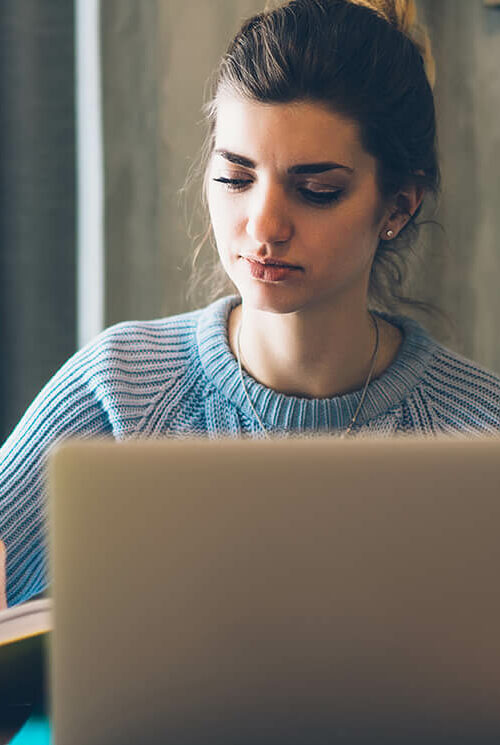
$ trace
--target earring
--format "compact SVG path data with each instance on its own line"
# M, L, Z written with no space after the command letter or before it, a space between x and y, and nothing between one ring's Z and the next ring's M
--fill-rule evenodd
M389 239L393 237L394 237L394 231L390 229L389 228L386 232L386 234Z

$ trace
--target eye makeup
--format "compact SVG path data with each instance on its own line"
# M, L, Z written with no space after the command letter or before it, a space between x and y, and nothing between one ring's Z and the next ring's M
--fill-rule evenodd
M293 184L293 188L300 196L300 198L311 204L318 206L322 206L332 204L340 199L343 189L321 188L311 188L303 184ZM253 179L220 176L213 178L214 182L222 184L228 192L241 192L253 183Z

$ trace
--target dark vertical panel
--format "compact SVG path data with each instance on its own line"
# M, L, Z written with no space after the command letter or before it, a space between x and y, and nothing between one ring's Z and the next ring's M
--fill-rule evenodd
M73 1L65 0L0 0L0 311L1 333L0 398L0 435L3 440L41 386L75 349L76 325L75 172L74 15Z

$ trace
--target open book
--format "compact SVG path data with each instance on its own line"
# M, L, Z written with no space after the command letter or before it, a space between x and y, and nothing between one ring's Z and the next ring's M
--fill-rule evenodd
M52 628L52 599L45 598L34 600L0 611L0 709L4 706L31 703L43 696L47 671L46 659L48 635Z

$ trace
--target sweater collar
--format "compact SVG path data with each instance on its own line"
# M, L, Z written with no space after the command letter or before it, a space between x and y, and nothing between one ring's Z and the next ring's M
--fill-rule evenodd
M243 371L245 385L254 407L268 431L331 431L347 427L360 401L361 390L330 398L315 399L289 396L265 387ZM406 317L377 313L380 317L401 328L403 340L396 358L382 375L370 383L357 423L358 427L400 405L420 380L437 345L417 322ZM228 338L228 322L230 311L241 302L240 296L230 296L219 299L202 310L198 319L197 338L200 360L206 375L214 387L249 419L255 419L240 379L238 363L230 348Z

